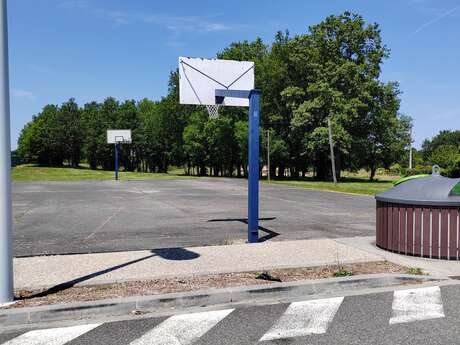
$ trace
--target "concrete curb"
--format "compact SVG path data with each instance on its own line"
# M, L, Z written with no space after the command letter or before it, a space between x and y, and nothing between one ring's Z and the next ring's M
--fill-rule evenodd
M394 286L412 282L433 282L438 280L428 276L419 276L399 274L372 274L353 277L334 278L317 280L308 280L286 283L275 283L264 285L256 285L217 289L201 290L183 293L175 293L160 295L140 296L63 304L13 309L0 310L0 327L36 324L46 322L88 319L105 316L115 316L126 315L133 311L138 311L142 313L156 312L173 308L183 308L198 307L234 303L254 302L266 300L296 298L328 293L332 294L347 290L376 288Z

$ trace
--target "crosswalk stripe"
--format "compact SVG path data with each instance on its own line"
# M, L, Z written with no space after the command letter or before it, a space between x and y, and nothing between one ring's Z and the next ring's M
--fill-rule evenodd
M434 287L430 287L395 291L392 306L393 312L389 322L391 324L397 324L430 319L441 318L445 317L442 301L440 288L436 286Z
M325 333L329 325L333 319L343 300L343 297L323 299L291 303L285 312L269 331L262 336L259 341L263 341L290 338L304 336L312 334L321 334Z
M62 345L86 333L99 326L101 324L92 324L88 325L84 325L68 327L58 328L39 330L30 331L8 341L3 345Z
M178 315L170 317L159 325L139 338L133 341L130 345L145 345L149 344L164 345L187 345L192 343L201 337L223 319L231 313L235 309L228 309L224 310Z

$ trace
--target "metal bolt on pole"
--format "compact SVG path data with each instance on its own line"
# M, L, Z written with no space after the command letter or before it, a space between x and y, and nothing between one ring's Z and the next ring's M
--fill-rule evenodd
M11 192L11 156L10 133L10 115L9 92L8 40L7 19L7 0L0 0L0 17L2 32L0 36L0 56L1 62L0 69L0 305L12 302L14 298L13 291L12 240L12 215Z
M260 90L252 90L249 97L249 147L249 167L248 190L248 243L258 243L259 217L259 129L260 107Z

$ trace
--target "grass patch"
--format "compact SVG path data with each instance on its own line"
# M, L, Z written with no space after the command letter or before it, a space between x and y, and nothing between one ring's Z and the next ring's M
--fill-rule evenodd
M92 170L83 164L79 169L64 167L60 168L42 167L31 165L20 165L12 169L12 178L14 182L62 181L104 180L114 180L114 171ZM392 183L391 179L371 181L364 177L346 177L336 185L330 182L317 181L311 178L307 178L300 180L281 180L283 181L272 180L270 184L288 186L300 188L316 189L323 190L356 194L374 195L387 189L392 187ZM200 178L195 176L185 176L182 168L171 168L168 174L158 173L119 172L119 180L141 180L164 179L187 179ZM261 181L266 183L266 179Z
M353 272L344 267L340 267L338 270L333 273L333 276L336 277L341 277L352 276L353 274Z
M316 181L308 178L301 180L290 180L280 181L272 180L270 184L290 186L301 188L325 190L330 191L357 194L374 195L393 187L393 184L391 180L380 180L370 181L365 178L359 178L356 177L352 178L345 178L336 185L332 182Z
M425 274L421 268L415 267L411 267L407 269L407 274L416 275L425 275Z
M65 167L59 168L41 167L30 165L23 165L12 168L12 181L17 182L55 181L71 181L94 180L114 180L114 171L93 170L83 167L77 169ZM161 173L150 173L128 172L119 172L119 180L138 180L161 179L187 179L192 177L178 174L179 170L177 170L172 173L167 174Z

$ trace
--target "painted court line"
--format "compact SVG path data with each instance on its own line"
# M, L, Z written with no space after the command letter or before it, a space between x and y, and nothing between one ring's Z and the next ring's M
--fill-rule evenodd
M404 323L423 320L439 318L445 317L442 301L440 288L436 286L434 287L430 287L395 291L392 306L393 313L389 323L394 324Z
M149 344L164 345L187 345L191 344L201 337L218 323L231 313L235 309L233 309L196 313L172 316L139 338L133 341L130 345L145 345Z
M115 217L123 210L126 208L124 207L120 207L122 208L119 208L111 215L100 225L89 235L86 238L85 236L85 240L89 240L91 238L99 231L108 223Z
M92 324L90 325L85 325L69 327L57 328L41 330L30 331L19 336L3 344L6 345L62 345L86 333L99 326L101 324Z
M321 334L325 333L329 325L332 321L341 304L343 301L343 297L323 299L291 303L285 312L281 317L263 337L258 341L263 341L279 339L284 339L309 335L312 334Z

